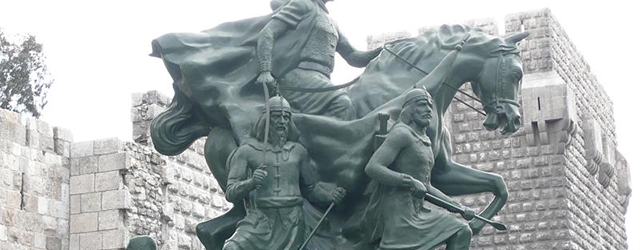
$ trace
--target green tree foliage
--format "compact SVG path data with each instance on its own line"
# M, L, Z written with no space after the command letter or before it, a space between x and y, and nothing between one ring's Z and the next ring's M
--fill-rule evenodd
M43 108L47 103L47 92L53 82L45 64L45 57L42 50L42 44L38 43L33 35L19 36L12 36L6 35L0 28L0 108L6 109L21 113L29 113L34 116L39 117Z

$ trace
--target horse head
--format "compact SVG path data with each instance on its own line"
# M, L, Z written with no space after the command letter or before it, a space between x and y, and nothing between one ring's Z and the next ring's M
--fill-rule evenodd
M397 40L384 45L387 51L369 65L360 80L368 83L355 86L348 91L361 117L396 97L415 84L420 85L424 84L434 97L441 114L447 110L457 91L465 82L471 82L475 94L481 101L487 116L484 125L489 130L499 129L506 134L516 132L521 124L518 108L518 100L520 92L520 84L523 74L522 64L516 43L527 37L528 33L520 33L503 39L489 34L479 28L462 25L443 25L427 29L416 37ZM458 50L455 61L446 72L435 72L436 67L454 50ZM445 81L433 82L428 87L425 81L427 73L446 74Z
M529 32L522 32L506 38L492 38L489 42L475 48L476 61L478 70L470 80L474 94L480 99L483 105L483 109L487 115L483 124L486 129L491 130L500 129L500 133L507 134L516 132L521 127L521 116L519 110L519 99L523 70L522 63L516 43L529 36Z

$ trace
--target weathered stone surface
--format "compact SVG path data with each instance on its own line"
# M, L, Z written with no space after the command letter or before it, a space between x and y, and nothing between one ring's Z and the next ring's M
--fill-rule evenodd
M69 249L63 242L68 241L69 233L69 164L68 155L53 154L53 131L49 125L34 118L25 118L23 123L19 114L0 109L0 249Z
M69 209L71 214L76 214L81 213L81 195L71 195L70 198L70 203L69 205L70 209Z
M125 169L130 165L130 159L126 153L118 153L114 154L104 155L99 156L98 161L98 167L100 172L104 172L116 170Z
M126 247L126 235L125 237L126 232L123 230L111 230L107 231L103 231L103 237L102 248L105 249L121 249L125 247Z
M122 147L122 143L119 139L115 138L110 138L108 139L98 140L93 142L93 147L94 145L93 151L95 155L113 154L119 152Z
M92 141L89 141L85 142L75 142L71 144L71 150L70 154L71 158L85 157L94 155L93 154L93 143Z
M46 135L40 134L39 141L39 148L48 152L54 152L55 148L54 139L50 136L52 135Z
M69 244L69 250L79 250L79 234L72 234L70 235Z
M119 210L110 210L106 211L101 211L99 214L99 230L104 230L119 229L123 226L123 222L124 218Z
M102 232L93 232L91 233L84 233L79 235L79 249L82 250L92 250L101 249L101 247L103 243L103 236Z
M49 250L62 250L62 241L60 238L52 237L46 237L46 249Z
M95 181L94 174L84 174L86 175L71 176L70 181L70 194L82 194L87 193L94 192L95 189L94 186Z
M73 136L71 130L64 128L58 127L54 127L53 130L53 138L55 139L62 140L68 142L73 142Z
M47 238L43 233L34 233L34 237L33 241L34 247L43 249L46 248Z
M54 140L54 152L59 155L65 156L66 157L70 157L70 153L71 149L70 147L71 143L63 140Z
M85 213L73 215L70 215L70 233L80 233L98 231L98 213L94 212L92 213Z
M88 174L94 173L98 172L98 157L96 156L86 156L88 157L84 157L72 158L70 161L70 171L72 176Z
M30 147L30 148L39 149L40 149L40 134L35 130L27 130L25 135L26 137L26 142L25 140L26 145Z
M43 197L37 197L38 201L38 213L42 215L46 215L49 214L49 203L47 198Z
M6 226L5 226L1 224L0 225L0 241L7 241L8 237L7 239L7 230Z
M96 212L101 210L101 193L97 192L93 193L89 193L80 195L81 203L81 211L82 213L91 212Z
M115 190L119 189L122 185L123 179L119 172L120 171L111 171L107 172L97 173L95 176L95 190L98 191L102 191Z
M112 191L102 192L102 209L104 210L125 209L129 208L130 204L130 193L126 190L114 190Z
M24 125L22 125L19 118L16 121L15 113L11 112L4 111L0 116L0 138L15 142L21 145L26 145L27 131Z

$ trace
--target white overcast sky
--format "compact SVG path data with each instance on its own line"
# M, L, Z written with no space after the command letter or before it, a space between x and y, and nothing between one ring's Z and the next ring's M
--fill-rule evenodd
M42 118L51 124L72 129L76 141L115 137L131 141L130 105L131 93L158 90L172 96L170 77L159 59L148 57L151 40L165 33L174 32L195 32L212 27L220 23L270 13L269 0L185 0L177 1L155 0L40 0L0 0L0 27L7 32L32 33L43 44L50 70L56 81L49 92L49 103ZM640 163L640 155L634 142L640 142L640 129L635 128L639 121L637 108L640 103L637 72L640 55L638 29L640 8L632 1L609 0L605 1L520 0L478 1L460 0L452 1L397 0L338 0L328 5L332 15L342 30L359 49L366 49L366 35L403 30L414 32L419 27L461 22L470 19L493 17L501 24L506 14L539 9L549 7L589 64L614 103L619 149L627 158L632 169ZM640 239L632 237L640 235L640 205L637 196L632 200L627 219L630 249L640 248ZM332 79L338 83L347 82L361 71L349 69L340 61ZM640 171L632 171L633 179L640 181Z

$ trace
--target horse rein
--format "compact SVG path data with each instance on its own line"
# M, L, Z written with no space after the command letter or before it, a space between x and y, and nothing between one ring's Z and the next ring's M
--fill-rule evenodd
M389 49L388 46L391 43L387 43L382 46L384 50L388 52L403 62L425 75L429 75L429 72L427 72L416 65L410 62L401 56ZM476 97L469 94L452 86L445 81L444 80L443 84L448 87L480 103L484 106L487 105L482 101ZM470 104L455 96L454 95L454 99L462 103L466 106L479 113L484 116L486 116L486 113L476 108ZM464 45L470 37L470 34L466 34L465 38L455 46L455 50L461 51Z

